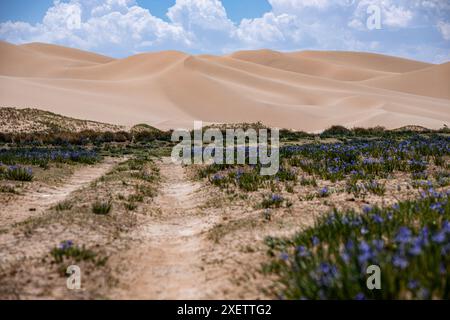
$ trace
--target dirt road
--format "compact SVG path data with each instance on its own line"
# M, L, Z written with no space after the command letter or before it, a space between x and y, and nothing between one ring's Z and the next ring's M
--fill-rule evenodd
M47 186L43 187L38 190L30 192L20 196L17 200L2 206L0 209L0 226L6 227L24 220L32 216L38 215L51 207L64 200L73 192L88 185L105 174L123 159L111 158L107 158L102 162L96 165L86 166L75 171L62 185L52 186Z
M125 253L118 259L129 262L126 270L121 270L120 276L122 285L111 297L121 299L202 299L208 296L207 278L202 267L202 257L207 249L207 241L205 232L214 225L215 217L203 214L198 208L202 201L199 195L201 184L193 182L187 178L182 166L172 163L170 158L164 158L160 166L160 172L163 179L160 194L155 200L154 204L161 213L159 218L150 220L139 228L131 237L141 240L141 244Z

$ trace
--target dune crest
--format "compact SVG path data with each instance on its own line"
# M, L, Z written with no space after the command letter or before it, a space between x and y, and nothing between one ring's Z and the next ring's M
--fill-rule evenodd
M129 126L138 123L147 123L161 129L192 126L192 120L202 120L206 123L243 122L261 121L267 125L311 131L318 131L336 124L351 126L370 126L381 125L391 129L411 124L437 129L450 122L450 64L435 65L399 58L367 53L309 51L284 53L267 50L241 51L227 56L191 55L175 51L139 54L122 59L115 59L79 50L52 45L36 43L17 46L0 41L0 105L4 107L37 108L72 117Z

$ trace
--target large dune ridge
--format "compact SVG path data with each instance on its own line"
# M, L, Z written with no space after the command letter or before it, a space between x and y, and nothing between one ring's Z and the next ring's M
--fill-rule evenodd
M223 56L203 55L191 55L176 51L139 54L122 59L116 59L75 49L40 43L16 45L0 41L0 107L37 108L76 118L129 126L139 123L146 123L161 129L185 127L192 128L194 120L201 120L205 123L236 123L260 121L270 126L309 131L319 131L336 124L351 127L371 127L379 125L391 129L411 124L436 129L450 124L450 63L437 65L377 54L355 52L309 51L284 53L268 50L242 51Z

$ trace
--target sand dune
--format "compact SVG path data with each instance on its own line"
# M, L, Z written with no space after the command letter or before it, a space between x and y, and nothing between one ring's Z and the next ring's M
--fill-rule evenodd
M0 105L19 108L34 107L73 117L125 125L131 125L144 122L163 129L192 125L192 120L202 120L207 123L262 121L268 125L312 131L321 130L333 124L352 126L368 126L381 125L392 128L408 125L419 125L437 129L450 122L450 64L436 65L381 55L349 52L320 52L312 51L285 53L266 50L237 52L226 56L199 55L194 56L174 51L141 54L122 59L114 59L78 50L51 45L36 43L18 46L0 42Z
M409 93L417 95L428 96L443 99L450 99L450 86L449 82L450 74L450 62L444 64L430 67L416 71L409 72L393 76L389 76L376 79L372 79L365 82L366 85Z

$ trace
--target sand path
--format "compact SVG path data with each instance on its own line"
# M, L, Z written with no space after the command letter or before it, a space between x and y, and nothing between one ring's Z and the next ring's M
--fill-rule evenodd
M32 216L38 215L60 202L66 199L71 193L88 185L108 172L118 163L124 159L110 158L106 158L104 161L98 164L83 167L75 171L62 185L50 186L45 186L20 196L17 200L4 205L0 209L0 226L6 227L24 220Z
M154 218L140 227L133 237L142 243L116 258L122 261L126 261L126 270L120 270L118 275L121 283L116 291L112 293L112 297L118 299L200 299L208 297L207 277L202 267L202 257L207 249L207 240L204 232L214 225L215 220L214 216L203 215L198 208L202 201L199 195L201 184L190 181L186 175L182 166L171 162L170 158L164 158L160 164L160 170L163 180L160 194L155 200L154 204L162 214L156 222Z

